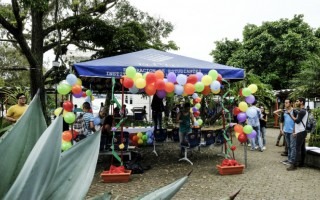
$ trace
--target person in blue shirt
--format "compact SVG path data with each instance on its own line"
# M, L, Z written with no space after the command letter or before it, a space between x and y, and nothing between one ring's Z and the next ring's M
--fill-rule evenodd
M86 135L89 135L95 132L94 117L92 113L90 112L91 108L91 106L89 102L84 102L82 107L84 112L83 117L83 119L85 123Z

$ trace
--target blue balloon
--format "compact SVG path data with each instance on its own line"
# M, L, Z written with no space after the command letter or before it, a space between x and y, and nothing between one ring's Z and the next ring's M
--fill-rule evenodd
M179 85L175 85L175 87L174 91L176 95L182 95L184 91L184 90L183 86Z
M66 80L72 87L75 83L76 85L77 79L77 77L73 74L68 74L66 78Z
M99 117L95 117L94 120L94 125L100 125L101 123L101 119Z

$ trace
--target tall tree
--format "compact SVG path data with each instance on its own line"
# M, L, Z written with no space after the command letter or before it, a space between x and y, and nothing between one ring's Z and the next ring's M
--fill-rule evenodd
M243 68L260 76L262 81L265 83L271 84L274 89L290 88L290 81L294 76L294 74L301 72L301 63L307 60L310 55L319 53L320 45L320 41L317 32L312 29L308 24L303 21L303 15L296 15L291 19L280 19L279 21L265 22L260 26L249 24L244 27L243 36L243 40L240 47L233 52L225 52L226 47L221 50L219 48L224 45L232 49L234 47L226 40L225 42L221 41L222 44L218 45L218 49L212 52L213 56L218 58L230 56L225 64Z

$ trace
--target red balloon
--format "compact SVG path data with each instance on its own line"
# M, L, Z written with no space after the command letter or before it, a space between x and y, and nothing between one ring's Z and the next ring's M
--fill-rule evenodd
M86 97L87 96L85 92L83 92L82 95L82 97Z
M221 74L218 74L217 81L221 82L222 80L223 79Z
M156 75L153 73L148 73L146 76L146 82L147 86L149 84L155 83L156 79Z
M242 87L239 91L239 96L243 96L242 91Z
M238 138L239 142L244 143L247 141L247 137L246 134L242 133L238 136Z
M198 117L200 114L200 112L198 111L194 112L193 113L194 117Z
M210 94L211 91L210 86L205 86L203 91L202 92L203 95L207 95Z
M72 88L72 93L75 94L80 94L78 93L82 92L82 87L79 85L73 85Z
M154 84L150 84L146 86L145 89L145 93L150 96L154 95L156 92L156 86L155 88Z
M133 142L137 142L139 139L137 135L133 136Z
M194 74L190 74L192 75L189 75L187 79L187 83L195 84L198 80L196 75Z
M79 134L79 132L75 130L73 130L73 139L77 139L76 138Z
M232 145L230 149L233 151L237 150L236 149L236 146Z
M157 90L164 90L166 85L165 86L165 82L163 80L159 79L157 79L155 83L155 86Z
M63 140L69 142L67 141L71 141L72 137L72 135L71 131L64 131L62 134L62 138Z
M239 114L241 111L238 107L234 107L233 110L233 115L235 115L235 116Z
M123 81L123 85L125 88L129 88L133 87L134 83L134 82L131 78L126 77L126 79L125 77Z
M65 101L63 104L63 109L69 112L71 112L73 109L73 104L69 101Z

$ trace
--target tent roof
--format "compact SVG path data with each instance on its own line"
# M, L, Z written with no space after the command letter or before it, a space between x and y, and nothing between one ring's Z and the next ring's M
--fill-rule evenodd
M150 72L158 70L162 70L166 74L173 72L177 74L186 74L184 75L195 74L196 72L200 72L207 74L211 69L215 69L221 74L223 78L228 79L244 79L244 69L236 68L192 58L178 55L171 53L166 52L153 49L147 49L131 53L115 56L84 62L74 64L75 69L80 76L91 77L96 77L109 78L114 77L119 78L125 73L125 69L129 66L133 66L141 73Z

